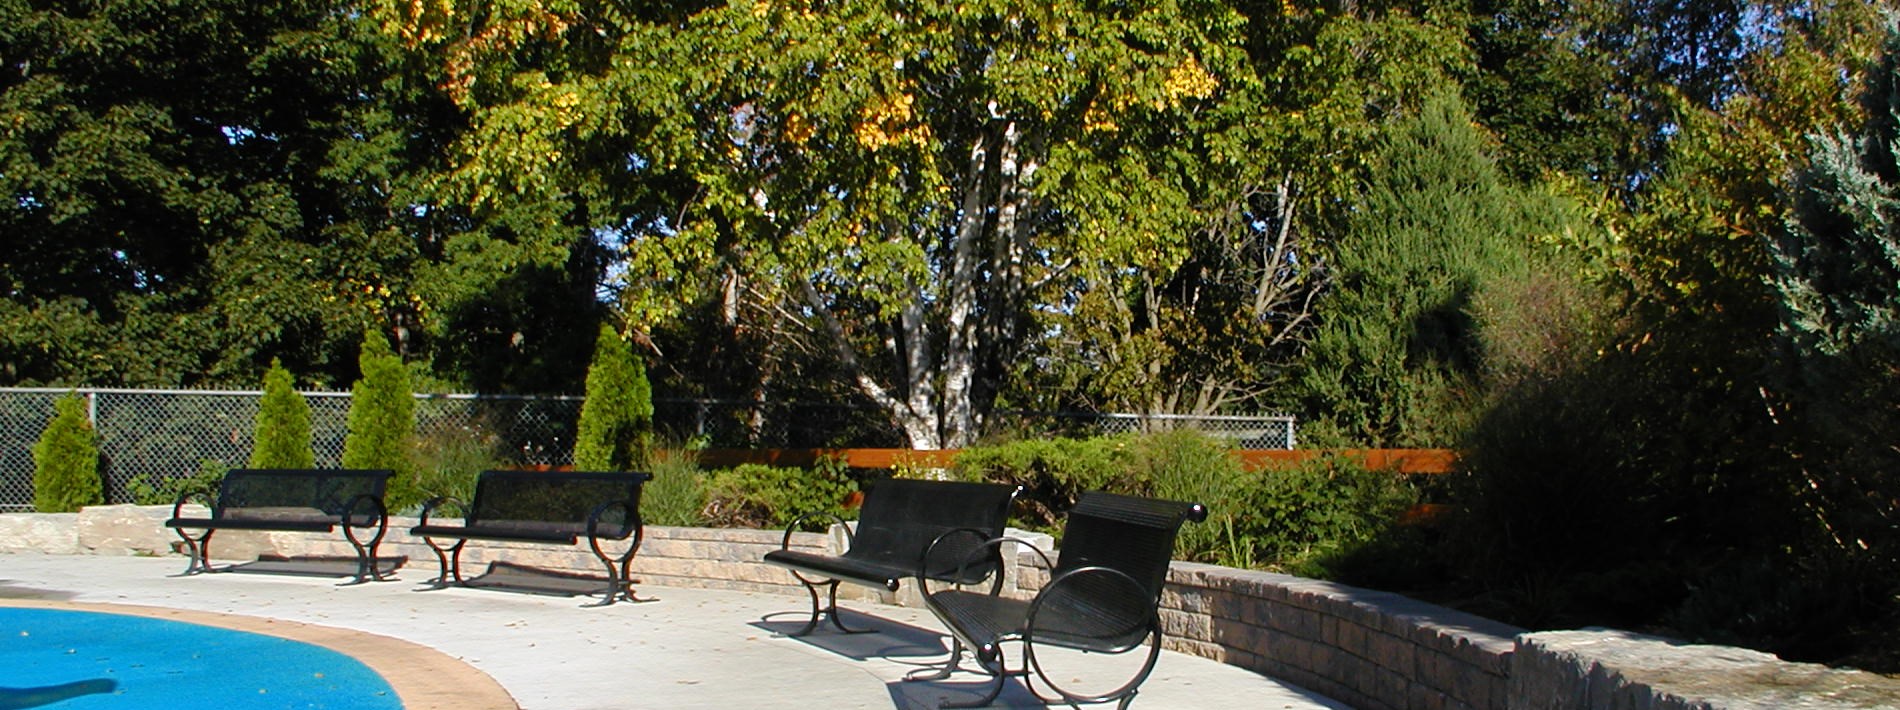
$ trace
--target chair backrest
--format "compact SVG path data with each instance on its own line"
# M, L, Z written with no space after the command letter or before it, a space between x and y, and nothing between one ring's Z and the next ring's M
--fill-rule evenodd
M1059 575L1069 570L1095 566L1115 569L1127 574L1143 587L1150 605L1158 599L1164 584L1179 530L1185 521L1203 522L1208 511L1200 504L1098 492L1085 492L1069 512L1054 574Z
M1021 488L1008 484L890 478L872 482L865 495L856 532L846 557L917 570L930 543L948 531L964 528L978 530L978 535L960 536L940 547L924 574L934 580L973 583L989 576L1000 562L1000 553L963 567L963 578L957 578L957 569L969 552L988 539L1002 536L1012 502Z
M625 538L639 522L637 513L643 485L653 474L641 472L552 471L489 470L481 473L466 518L468 526L503 527L513 526L528 530L586 536L589 515L602 504L626 502L636 514L629 516L617 509L603 511L601 533L603 537Z
M324 519L340 521L352 500L364 494L382 500L392 471L379 469L234 469L227 472L221 481L214 511L215 517L281 517L287 519ZM359 514L374 514L374 510L360 509Z

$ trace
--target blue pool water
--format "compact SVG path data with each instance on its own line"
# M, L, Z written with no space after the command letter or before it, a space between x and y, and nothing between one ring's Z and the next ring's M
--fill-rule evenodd
M215 708L227 710L401 710L401 701L383 677L350 656L316 645L260 634L161 619L85 611L0 607L0 710L41 707L63 710L147 708Z

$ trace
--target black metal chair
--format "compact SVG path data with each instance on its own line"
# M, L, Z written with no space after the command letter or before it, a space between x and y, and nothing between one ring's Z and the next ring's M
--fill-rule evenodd
M1152 670L1161 650L1162 633L1157 607L1181 524L1206 519L1206 509L1200 504L1092 492L1084 494L1068 515L1058 558L1052 565L1041 550L1036 550L1051 571L1049 580L1032 599L1018 599L961 589L933 590L923 581L925 603L950 631L953 643L950 658L941 669L906 680L938 680L956 671L966 649L993 681L985 696L972 703L945 703L943 707L984 707L995 700L1009 676L1022 676L1030 691L1046 701L1071 704L1116 702L1125 709ZM1112 654L1135 652L1145 645L1147 657L1130 680L1107 692L1090 694L1068 690L1043 670L1036 653L1039 646ZM1022 659L1018 667L1010 670L1002 648L1009 642L1020 643ZM1022 541L999 538L987 542L978 557L1012 542L1035 548ZM1032 673L1059 697L1045 699L1028 680Z
M844 633L862 632L845 627L838 618L836 596L839 583L845 581L897 591L903 579L920 575L944 583L977 584L990 579L994 588L1000 588L1002 563L1000 548L977 560L965 559L986 540L1002 535L1011 503L1022 488L1003 484L892 478L876 481L867 488L854 534L847 525L848 548L838 556L788 549L792 535L809 518L824 516L842 524L844 520L828 513L803 515L786 529L780 549L765 554L763 562L789 569L811 594L812 614L805 627L791 636L801 636L813 632L822 616ZM950 540L930 560L924 557L932 543L947 536ZM821 605L818 587L827 588L827 600Z

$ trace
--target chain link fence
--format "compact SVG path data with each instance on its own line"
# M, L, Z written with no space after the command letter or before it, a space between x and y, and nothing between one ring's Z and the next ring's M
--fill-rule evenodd
M1196 430L1213 437L1230 440L1237 449L1294 449L1296 444L1296 421L1292 415L1201 415L1029 412L1003 411L993 417L997 426L1006 428L1020 436L1063 436L1080 437L1136 433L1156 433L1179 430Z
M66 389L29 389L0 389L0 511L31 510L33 495L32 448L54 412L55 402L70 392L83 397L99 439L102 474L108 503L131 502L134 482L152 484L193 475L209 462L226 467L244 466L250 455L261 391ZM424 452L472 444L500 464L561 466L571 462L571 444L582 398L455 395L416 395L417 443ZM317 467L340 466L351 397L348 392L303 392L311 411L312 447Z
M54 412L55 401L71 392L83 396L100 441L102 473L108 503L133 502L134 482L154 484L195 474L209 461L225 467L241 467L248 461L261 391L0 388L0 512L33 509L32 449ZM693 444L722 448L903 448L903 434L872 409L839 405L713 400L655 400L655 424L665 445ZM497 466L569 466L582 397L418 394L416 407L418 455L443 455L474 450ZM1192 428L1232 440L1240 448L1294 448L1294 419L1289 416L1197 416L999 412L992 426L1024 436L1085 436ZM304 392L311 410L312 442L317 467L339 467L346 433L350 394L346 392Z

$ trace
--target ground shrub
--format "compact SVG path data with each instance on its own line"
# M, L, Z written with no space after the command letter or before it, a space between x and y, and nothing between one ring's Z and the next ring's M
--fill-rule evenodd
M99 454L96 435L86 412L86 399L76 394L69 394L56 401L54 417L47 424L33 450L34 464L34 508L40 512L75 512L84 506L104 503L103 482L99 470Z
M127 487L127 493L133 502L140 505L170 505L176 503L179 497L186 494L198 494L215 495L229 467L224 463L211 459L204 459L195 473L183 477L141 476L130 482Z
M1241 509L1242 534L1254 547L1255 559L1258 565L1309 577L1332 578L1358 556L1376 554L1379 544L1391 541L1400 516L1419 501L1418 489L1394 471L1369 469L1356 459L1339 456L1324 456L1293 465L1271 467L1255 471L1234 499Z
M749 464L714 472L706 477L707 498L706 517L710 523L720 527L784 528L806 513L826 513L849 518L847 504L858 485L840 459L825 459L809 469ZM822 531L833 521L820 515L808 522L804 528L811 531Z
M1208 507L1208 520L1182 528L1177 557L1243 568L1278 568L1325 575L1334 564L1380 540L1402 513L1418 501L1418 490L1403 477L1388 471L1371 471L1346 458L1325 458L1304 465L1257 470L1245 470L1228 443L1190 430L1153 434L1074 439L1029 440L965 449L956 460L961 476L1024 486L1015 521L1019 526L1055 533L1061 529L1062 517L1082 491L1097 490L1202 503Z

